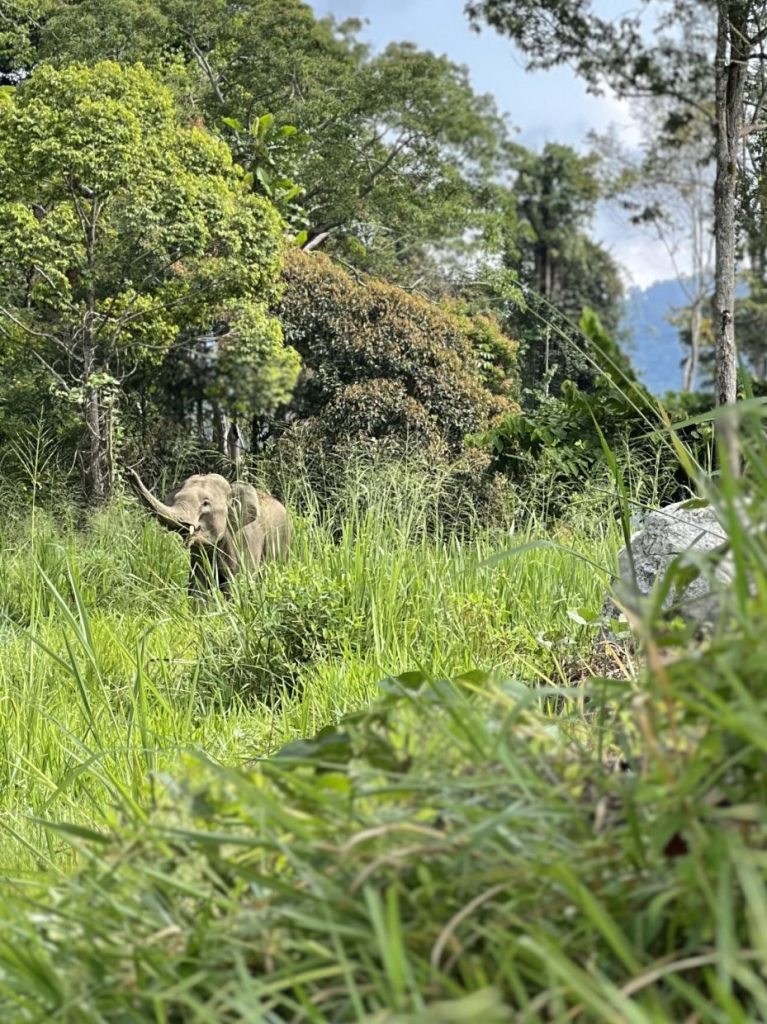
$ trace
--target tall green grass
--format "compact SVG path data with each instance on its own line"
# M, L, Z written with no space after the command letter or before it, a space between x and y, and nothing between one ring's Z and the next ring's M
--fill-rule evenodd
M0 555L0 731L3 753L0 763L0 863L5 878L35 878L38 870L68 870L77 858L67 845L53 840L42 819L109 829L125 814L143 819L155 806L159 776L177 770L186 751L199 751L216 764L240 764L269 753L294 736L310 736L351 709L365 707L383 676L408 668L450 674L488 665L528 678L559 680L588 644L587 630L573 644L570 610L598 604L605 577L563 550L534 551L491 570L485 562L496 551L534 536L523 520L500 532L474 522L470 541L422 529L439 495L438 481L421 473L383 463L371 473L352 473L330 509L320 511L309 494L287 496L305 512L297 518L294 550L287 564L271 565L256 579L241 581L230 601L214 597L202 611L190 605L185 592L186 561L181 544L154 524L127 498L92 517L83 531L73 530L73 514L40 510L18 520ZM617 540L610 523L588 529L588 544L608 569Z
M0 554L2 717L3 936L0 940L0 1020L76 1024L224 1022L630 1022L749 1022L767 1019L766 773L767 667L763 642L767 563L761 531L767 464L756 423L746 434L747 481L723 480L708 487L729 529L736 573L721 630L703 642L662 622L653 596L629 608L645 641L636 672L625 650L594 658L590 621L599 609L621 535L614 502L589 500L547 535L521 499L503 529L469 521L463 534L441 532L431 511L441 492L436 476L386 466L355 476L323 516L296 480L284 483L291 504L302 509L293 557L196 614L186 604L182 553L127 502L118 502L80 535L43 516Z

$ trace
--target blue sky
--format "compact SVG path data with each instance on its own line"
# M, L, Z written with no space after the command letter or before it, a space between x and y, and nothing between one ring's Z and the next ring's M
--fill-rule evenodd
M626 105L611 96L594 97L588 94L582 82L564 66L547 72L525 73L521 55L510 42L488 28L478 35L471 31L463 12L464 0L310 0L317 14L331 14L338 18L356 17L370 21L361 35L378 49L393 40L408 40L467 66L475 90L493 94L500 110L508 115L522 144L538 149L547 141L559 141L584 150L587 131L593 129L603 131L616 124L628 143L635 137ZM663 252L642 233L627 227L616 214L602 209L593 227L594 234L626 269L627 283L645 286L655 280L675 276ZM632 6L630 0L599 0L600 13L616 17Z

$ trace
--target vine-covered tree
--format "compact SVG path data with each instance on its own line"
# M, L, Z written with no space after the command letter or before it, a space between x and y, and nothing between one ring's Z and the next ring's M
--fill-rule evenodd
M556 391L567 378L588 391L593 383L594 365L587 352L588 342L579 332L578 325L585 306L596 311L605 327L613 336L617 334L623 310L623 287L617 264L603 247L590 238L587 231L594 216L601 191L597 173L598 158L594 155L579 155L571 147L548 143L539 154L519 148L512 162L517 175L507 198L512 225L504 252L504 262L526 289L524 305L510 305L507 314L510 327L522 344L522 379L531 395Z
M60 70L44 65L0 99L0 329L3 348L23 352L42 367L61 398L81 409L86 435L84 463L90 493L97 498L107 494L112 476L113 416L124 382L142 367L159 364L171 346L192 345L203 335L215 350L221 369L216 385L222 402L267 409L288 397L298 371L297 354L283 346L279 325L267 312L279 286L282 222L269 203L246 189L226 146L197 126L180 122L170 92L145 69L104 62L91 66L72 64Z

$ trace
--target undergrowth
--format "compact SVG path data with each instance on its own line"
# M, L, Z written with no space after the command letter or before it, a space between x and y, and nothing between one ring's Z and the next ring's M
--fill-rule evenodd
M382 474L361 502L353 488L335 516L285 489L301 512L293 557L194 614L186 603L182 552L127 501L118 502L80 534L41 514L0 553L2 719L3 937L0 941L0 1016L12 1022L387 1022L743 1022L767 1019L767 895L764 884L767 683L763 631L767 568L761 522L767 463L756 428L748 437L746 484L727 479L706 489L728 529L736 576L720 631L702 643L657 612L662 593L626 605L644 645L635 665L624 649L594 660L594 627L621 536L615 501L592 494L547 533L521 498L502 530L472 522L462 536L419 529L431 477Z

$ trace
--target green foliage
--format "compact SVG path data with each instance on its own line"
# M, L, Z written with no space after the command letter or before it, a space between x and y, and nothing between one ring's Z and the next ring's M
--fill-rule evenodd
M273 114L266 113L252 118L247 126L236 118L224 117L220 120L232 133L227 139L237 162L247 168L243 182L266 196L291 226L300 231L296 238L307 237L307 214L300 201L304 190L296 181L300 156L310 138L306 133L298 132L295 126L289 124L277 125Z
M228 331L218 339L216 356L210 375L210 382L205 392L208 397L220 399L231 412L249 413L269 411L289 400L298 377L300 366L299 357L295 349L283 345L283 336L279 321L269 315L263 304L251 302L241 303L228 326Z
M103 413L110 400L105 390L140 368L156 367L172 346L185 346L204 333L212 344L223 335L226 392L232 404L268 409L286 398L298 372L296 356L282 348L279 327L265 312L277 294L281 225L274 208L244 188L226 145L178 119L170 92L140 65L126 70L111 62L93 66L69 65L60 71L43 65L0 105L0 236L0 291L6 359L42 363L62 397L82 405L91 441L91 465L98 464L108 443Z
M461 331L479 362L479 373L483 386L500 399L515 401L518 396L518 355L519 345L505 333L496 315L479 312L467 301L453 300L445 303L446 310L459 321ZM503 407L503 400L497 403L500 411Z
M400 45L374 57L357 40L358 25L335 26L294 0L10 0L0 12L0 76L19 87L0 93L0 366L4 374L0 428L14 435L45 391L46 423L4 452L0 549L0 847L4 876L0 918L0 1020L67 1024L358 1021L417 1024L478 1021L742 1022L767 1019L764 873L767 724L764 403L747 403L742 422L743 481L697 475L713 429L690 395L657 408L621 357L608 316L581 316L583 374L547 395L565 365L563 324L522 301L507 272L480 272L476 298L437 306L383 281L354 279L324 258L289 251L281 310L289 350L276 320L282 225L268 195L300 223L348 262L439 293L445 249L479 228L504 243L526 293L559 294L564 318L611 309L610 261L582 234L593 191L588 165L560 147L529 158L515 198L501 199L487 187L503 138L495 114L450 62ZM190 404L204 429L207 402L244 416L286 401L298 370L297 350L304 358L292 429L320 448L321 491L297 467L300 446L275 451L295 461L261 466L294 513L296 537L290 560L238 581L231 598L189 608L184 547L122 497L90 515L67 500L56 439L82 426L102 432L136 418L144 448L171 445L165 426L187 433ZM705 643L658 615L661 595L692 570L677 564L649 597L626 600L638 643L593 647L621 533L635 506L695 486L718 507L736 577L721 595L725 617ZM674 67L675 46L648 60L633 17L612 26L579 0L487 0L470 6L515 35L541 66L572 58L593 84L600 75L657 88L708 81L711 62ZM517 347L486 309L497 299L527 345L548 340L545 370L530 374L536 411L518 412ZM513 482L488 472L488 451L462 450L466 432L474 432ZM683 36L697 1L670 6ZM421 447L419 463L402 458L411 444ZM100 63L106 55L152 68ZM302 167L308 191L293 192Z
M583 227L593 214L601 190L596 175L598 159L594 154L580 156L570 147L548 142L540 154L524 150L517 152L516 168L518 176L514 184L514 193L522 229L522 240L534 246L538 244L552 248L554 259L566 245L568 237Z
M620 97L643 96L663 99L669 104L664 133L671 135L691 125L702 114L715 141L716 175L712 220L717 252L714 270L716 317L717 402L731 405L736 399L737 370L734 335L730 325L734 316L737 245L735 222L739 187L747 195L762 177L759 144L752 148L749 136L757 133L764 96L762 0L725 0L715 5L709 0L673 0L637 8L614 19L606 18L590 0L469 0L465 9L474 23L484 21L514 39L528 59L528 68L549 68L569 62L594 91L609 85ZM691 247L699 263L705 230L699 221ZM749 155L736 170L733 154L741 144ZM651 220L657 217L659 210L654 202L645 210ZM699 291L696 300L698 311L705 296ZM735 452L727 453L734 465Z
M525 55L530 69L546 69L569 62L593 90L607 82L621 95L673 96L679 103L680 114L684 115L686 102L712 93L713 77L710 61L711 27L709 0L670 0L661 5L653 18L646 20L643 8L629 11L616 18L603 16L591 0L468 0L464 8L474 24L486 23L514 40Z
M654 400L636 379L628 362L593 311L585 309L579 327L594 361L595 383L592 390L584 393L573 381L564 381L558 396L543 396L532 411L510 416L474 438L473 443L493 454L493 464L520 485L527 480L532 489L537 479L548 491L547 511L558 515L587 479L609 488L613 469L605 455L606 445L634 480L632 491L636 493L649 486L644 498L662 504L684 497L692 481L680 469L677 455L664 432L666 426L707 410L711 406L708 397L671 395L664 406ZM709 465L712 436L710 425L692 425L679 433L698 464Z
M37 54L37 29L54 10L53 0L5 0L0 21L0 87L15 83L20 73L24 73L34 64Z
M225 0L81 0L77 3L51 4L34 22L34 44L19 47L17 59L22 66L35 59L57 63L111 59L126 63L140 60L165 77L191 115L202 116L209 130L223 133L256 189L274 200L297 228L370 272L408 283L427 276L436 290L443 286L444 268L432 258L436 247L443 262L466 249L467 229L480 230L495 217L489 181L500 164L507 131L490 98L473 93L466 70L445 59L402 42L374 55L359 39L360 22L316 18L310 6L300 0L246 0L234 7ZM297 181L304 193L293 193Z
M739 348L745 355L755 375L763 380L767 378L767 218L767 132L755 126L747 141L752 174L741 179L740 229L749 264L745 277L749 293L736 301L736 328ZM755 81L750 85L758 104L759 81Z
M687 649L691 637L658 621L655 594L632 607L647 654L635 664L628 650L593 655L593 628L620 540L612 501L584 514L572 505L566 532L542 533L528 507L519 506L516 531L482 532L469 545L427 534L422 515L434 497L434 474L383 463L352 480L339 513L345 530L336 539L314 512L300 520L293 564L274 566L230 601L190 616L183 590L183 548L124 502L94 516L85 536L35 510L22 509L0 552L0 604L13 612L0 629L2 850L5 868L0 949L0 1014L7 1020L235 1022L268 1019L463 1021L631 1020L640 1024L697 1017L705 1024L764 1017L762 926L767 907L763 867L767 693L762 640L765 579L763 407L751 405L742 433L746 489L701 481L726 526L737 577L722 597L728 616L707 643ZM286 479L291 505L304 481Z
M279 573L269 572L256 588L245 581L238 587L236 613L221 616L207 632L204 653L200 663L200 684L220 702L263 700L269 704L296 690L318 662L336 660L349 650L359 650L373 642L371 624L360 610L349 616L355 597L349 578L326 571L316 571L307 577L304 566L297 564Z
M379 280L357 281L322 255L306 255L294 250L286 258L285 290L280 313L286 340L300 353L304 368L290 411L293 417L313 421L310 428L324 448L382 439L454 453L460 451L465 434L481 429L494 417L514 409L516 347L489 317L472 318L465 309L444 309Z
M739 347L756 377L762 381L767 380L767 346L764 341L767 336L767 283L756 274L751 274L749 278L749 287L748 294L738 299L736 306L736 321Z
M572 519L571 553L533 530L483 567L460 545L444 558L437 543L419 544L410 562L411 522L372 514L365 529L347 506L357 545L337 544L309 521L283 585L271 569L264 588L278 608L264 635L281 620L289 644L316 625L314 641L352 610L363 611L343 652L325 647L333 666L309 666L301 693L281 688L279 707L216 699L212 658L200 675L196 656L219 641L219 616L228 615L242 642L260 623L237 601L194 622L173 606L148 638L143 627L168 585L148 594L129 580L114 590L121 617L104 610L97 585L125 580L114 559L153 585L155 540L170 549L174 540L153 528L137 534L124 510L111 509L90 541L62 552L40 545L41 569L63 568L57 589L38 575L38 598L47 593L60 622L49 621L42 606L30 618L30 636L6 630L0 668L10 699L3 704L5 851L13 864L1 912L11 938L0 943L0 1011L9 1020L175 1020L185 1024L272 1019L447 1021L684 1020L696 1012L702 1024L764 1017L762 926L767 904L763 867L767 685L763 658L764 537L751 527L763 514L764 444L759 420L743 432L746 478L756 484L747 523L740 495L711 491L729 535L738 575L725 600L735 617L703 646L671 651L649 600L636 610L648 637L645 660L603 659L605 673L589 679L555 655L552 676L541 680L542 651L588 644L588 621L603 596L593 568L619 543L606 505L590 526ZM501 672L450 664L451 633L459 626L481 656L500 614ZM429 632L439 666L392 672L379 663L408 631L408 646ZM220 687L243 678L221 645ZM532 649L512 645L522 628L538 639ZM330 620L321 615L322 600L334 602ZM301 590L293 613L288 596Z
M557 391L564 380L572 380L582 389L591 390L595 373L576 327L584 306L594 309L611 334L617 333L623 313L623 286L617 265L608 252L588 237L587 229L594 216L601 189L597 176L598 158L593 154L581 156L569 147L548 143L539 155L519 148L513 160L517 176L510 194L512 227L505 243L504 264L514 271L525 292L525 304L510 304L507 313L508 329L521 340L521 373L524 387L533 391Z

